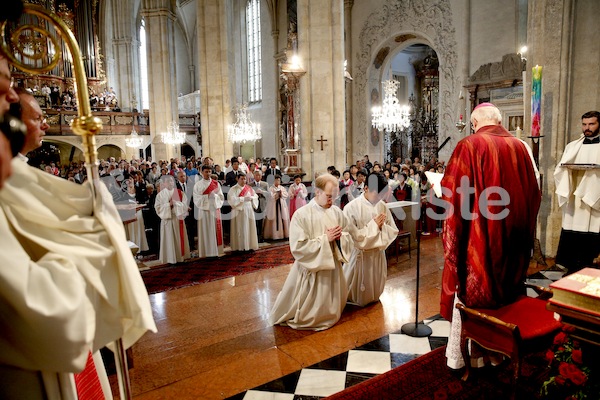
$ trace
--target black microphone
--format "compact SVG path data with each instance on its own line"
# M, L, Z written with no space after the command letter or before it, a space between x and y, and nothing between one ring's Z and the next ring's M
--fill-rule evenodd
M5 115L0 115L0 130L5 136L9 140L11 148L12 156L15 157L23 147L25 141L25 137L27 133L27 129L24 123L18 118L8 113L3 114Z
M17 22L21 16L23 11L23 2L20 0L10 0L5 2L0 10L0 21L9 20L7 21Z

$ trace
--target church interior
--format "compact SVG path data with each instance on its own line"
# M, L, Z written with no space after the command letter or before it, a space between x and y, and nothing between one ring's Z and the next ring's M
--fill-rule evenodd
M561 229L561 215L552 175L566 144L581 135L581 114L599 108L600 44L595 38L600 5L596 0L254 0L26 0L56 13L74 32L83 56L91 109L103 124L95 139L99 159L136 163L210 158L225 169L226 160L240 156L245 160L276 158L282 172L289 177L300 175L307 186L331 165L343 172L365 157L382 165L408 159L444 166L459 140L473 133L469 121L473 108L487 101L499 107L504 128L531 146L541 177L542 202L536 225L536 254L551 259L556 255ZM364 308L348 306L336 326L319 333L269 325L268 315L291 267L287 265L149 295L159 333L145 335L130 351L132 391L135 399L315 399L329 396L446 344L450 324L439 317L439 299L444 256L439 231L420 241L420 291L416 290L417 240L413 234L412 249L388 254L388 279L380 301ZM69 125L78 113L78 90L67 49L59 43L41 57L62 56L56 66L40 75L12 69L15 85L32 92L43 110L48 125L42 147L28 154L30 165L75 165L85 160L85 144ZM391 98L402 105L402 125L392 129L372 119ZM428 321L434 332L428 339L398 334L402 325L415 319ZM534 133L532 104L537 95L542 104ZM532 91L536 71L542 71L541 95ZM532 279L546 285L559 277L552 273ZM118 396L118 385L112 376L113 393ZM278 240L261 248L285 244Z

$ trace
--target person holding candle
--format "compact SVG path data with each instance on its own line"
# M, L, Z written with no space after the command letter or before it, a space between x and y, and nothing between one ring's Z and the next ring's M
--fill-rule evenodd
M600 111L589 111L582 115L582 135L576 140L569 143L566 147L561 159L554 172L554 176L559 205L562 210L562 229L556 257L556 263L567 268L570 275L586 266L591 266L595 257L598 257L600 250L600 178L598 166L600 162ZM596 168L579 169L576 165L570 167L565 164L576 164L592 166L596 163Z
M446 217L442 236L445 258L442 280L441 307L440 312L443 317L452 322L450 335L446 353L448 366L452 368L461 368L464 364L460 351L460 316L454 306L457 301L470 307L497 308L513 301L522 289L533 247L537 214L541 203L541 193L539 187L539 176L531 150L525 142L516 138L501 125L501 113L492 103L481 103L471 113L471 122L475 133L461 140L457 145L448 163L441 183L444 200L452 205L453 211Z

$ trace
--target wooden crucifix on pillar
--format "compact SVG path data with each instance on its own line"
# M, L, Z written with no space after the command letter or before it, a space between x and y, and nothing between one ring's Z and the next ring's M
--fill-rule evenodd
M323 142L329 141L327 139L323 139L323 135L320 135L321 139L317 139L317 142L320 142L321 147L321 151L324 150L323 146Z

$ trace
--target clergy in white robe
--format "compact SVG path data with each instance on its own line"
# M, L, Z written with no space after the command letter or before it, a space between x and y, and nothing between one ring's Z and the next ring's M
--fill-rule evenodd
M147 292L136 263L128 247L123 226L110 194L103 184L95 183L96 197L92 197L91 182L79 185L46 173L15 159L12 163L13 175L0 192L0 330L0 398L47 399L77 399L73 373L82 371L90 352L95 353L101 348L122 337L124 348L131 347L147 330L156 331ZM109 387L105 395L111 399ZM96 364L97 370L101 372L101 364Z
M575 272L586 266L591 266L594 259L600 255L600 151L600 111L589 111L582 116L582 136L567 145L560 161L557 165L554 174L558 204L562 211L562 229L555 262L566 267L569 273Z
M217 181L211 178L212 168L208 165L203 165L201 172L202 178L195 183L193 191L193 200L198 211L197 215L198 233L198 258L212 257L216 257L222 254L223 242L222 224L220 214L220 210L224 202L224 197L221 186Z
M127 187L126 192L123 193L120 204L117 204L117 208L122 207L128 208L130 217L128 220L123 221L125 225L126 229L127 238L138 247L139 251L144 252L149 250L145 229L145 226L141 206L138 206L138 203L136 199L136 189L134 185L133 179L130 178L125 181Z
M340 318L348 297L348 290L342 269L342 256L339 241L343 231L353 227L348 224L341 210L337 207L332 207L333 201L337 196L338 186L337 179L328 173L318 177L315 182L315 198L307 205L297 210L290 224L290 249L295 261L271 311L270 323L285 325L295 329L308 330L324 330L334 325Z
M174 264L190 258L190 253L189 246L185 224L185 218L189 213L188 199L184 192L175 188L174 178L169 175L161 176L160 191L156 196L155 205L155 209L158 216L161 220L159 262Z
M343 212L349 223L355 226L361 234L361 240L355 241L348 263L343 265L344 274L348 285L348 303L363 306L378 300L384 289L387 276L387 261L385 251L388 246L393 243L397 236L398 231L391 213L385 204L385 200L389 194L389 187L383 175L372 172L365 183L365 191L357 198L348 203L344 208Z
M241 172L236 175L237 184L229 190L227 198L228 202L231 207L230 240L230 246L232 251L246 251L258 249L258 240L255 221L255 216L254 209L258 208L258 196L250 186L246 185L246 175Z
M296 210L305 205L306 205L306 198L308 194L307 187L301 182L302 178L299 174L294 177L294 183L291 184L288 191L289 197L289 203L290 221L293 216Z
M273 182L273 185L268 188L269 194L267 199L266 218L264 228L264 239L284 239L289 237L289 211L287 202L289 195L287 189L281 185L281 177L276 175Z

